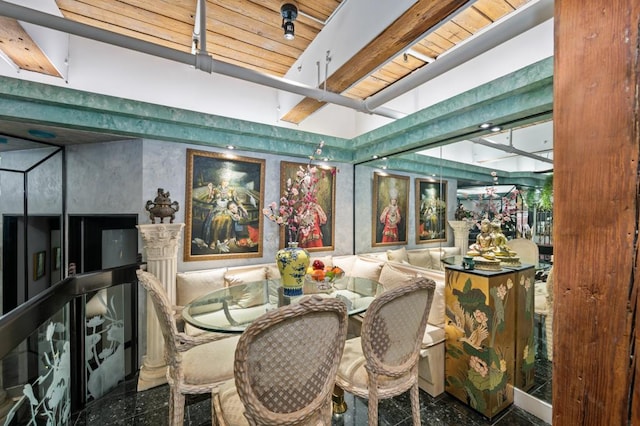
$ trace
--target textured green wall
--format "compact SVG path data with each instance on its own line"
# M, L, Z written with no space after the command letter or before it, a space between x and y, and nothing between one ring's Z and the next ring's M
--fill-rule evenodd
M479 129L478 124L488 121L505 126L551 117L553 58L548 58L522 69L429 107L351 140L163 106L4 77L0 77L0 118L30 122L88 131L123 135L133 138L142 138L215 147L224 147L230 144L242 150L293 156L306 157L321 139L325 141L324 154L333 161L356 164L369 162L374 154L387 157L489 133ZM442 169L447 177L465 179L486 178L488 169L452 162ZM422 165L416 156L402 155L393 165L393 169L420 173L433 166L426 161ZM505 173L504 178L511 180L517 177L532 182L539 181L539 175L515 176Z

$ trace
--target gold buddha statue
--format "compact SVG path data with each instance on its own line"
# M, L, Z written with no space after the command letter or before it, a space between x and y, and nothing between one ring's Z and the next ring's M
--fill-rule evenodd
M507 239L501 229L501 225L500 221L491 221L485 217L480 224L480 232L476 238L476 242L470 246L466 255L473 257L477 269L496 270L500 270L500 264L511 265L519 265L520 261L517 253L509 248L507 244Z
M501 228L501 221L495 220L491 223L492 249L496 257L503 263L511 265L517 265L521 263L516 252L511 249L507 244L507 239Z
M493 247L493 237L491 233L491 222L485 218L480 223L480 232L476 238L476 243L472 244L467 252L467 256L478 257L482 257L491 260L495 259L495 253Z

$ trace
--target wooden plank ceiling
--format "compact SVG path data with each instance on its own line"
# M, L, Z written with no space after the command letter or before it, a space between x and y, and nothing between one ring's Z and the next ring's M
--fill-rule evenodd
M471 3L465 0L417 0L407 11L327 79L327 90L357 99L366 99L428 64L462 41L531 0L477 0ZM214 59L282 78L320 31L340 4L340 0L297 0L300 13L295 21L295 39L284 40L280 10L281 0L207 0L207 51ZM193 52L197 0L56 0L56 4L65 18L185 52ZM0 48L19 68L51 75L60 76L20 24L14 20L0 17ZM291 110L284 113L283 120L295 123L301 122L325 104L314 99L306 98Z

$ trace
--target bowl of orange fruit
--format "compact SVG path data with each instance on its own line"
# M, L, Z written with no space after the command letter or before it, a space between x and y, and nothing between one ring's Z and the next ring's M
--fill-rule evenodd
M321 260L315 260L309 267L307 271L307 276L311 281L315 281L319 289L325 288L329 289L335 280L342 278L344 275L344 270L336 266L326 266Z

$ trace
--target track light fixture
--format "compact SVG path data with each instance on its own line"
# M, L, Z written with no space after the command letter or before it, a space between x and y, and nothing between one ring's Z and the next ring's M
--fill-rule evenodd
M294 34L294 25L293 21L297 18L298 13L298 9L296 3L291 0L282 2L280 10L283 19L282 23L282 27L284 30L284 38L288 40L293 40L295 35Z

